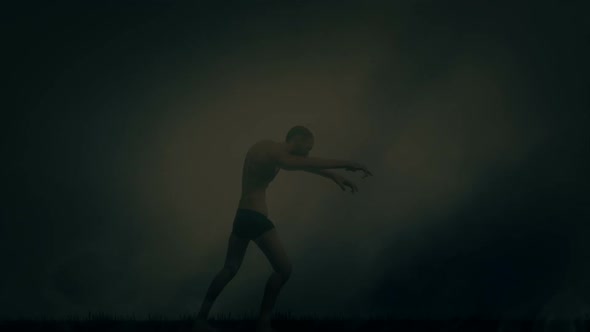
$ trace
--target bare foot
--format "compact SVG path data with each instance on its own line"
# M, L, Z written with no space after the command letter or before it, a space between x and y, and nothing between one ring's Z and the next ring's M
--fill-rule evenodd
M202 319L197 319L194 324L191 330L191 332L218 332L218 330L212 327L208 324L206 320Z

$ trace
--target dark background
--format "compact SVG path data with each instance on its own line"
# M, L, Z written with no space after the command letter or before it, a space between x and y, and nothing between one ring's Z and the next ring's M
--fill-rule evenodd
M2 144L2 207L0 211L0 312L3 318L30 316L58 317L93 312L177 315L195 312L213 276L221 266L240 190L241 163L248 146L262 138L281 140L292 125L305 124L316 134L315 156L359 160L376 174L362 181L356 174L345 173L359 185L360 192L352 196L323 178L297 172L281 172L269 189L269 210L293 262L294 273L278 299L277 309L303 313L361 315L386 312L399 317L446 317L460 315L550 317L590 314L590 248L587 244L588 224L588 19L581 2L457 1L284 1L218 2L124 1L32 2L9 5L2 10L4 89ZM252 243L239 274L221 294L212 312L257 312L270 266Z

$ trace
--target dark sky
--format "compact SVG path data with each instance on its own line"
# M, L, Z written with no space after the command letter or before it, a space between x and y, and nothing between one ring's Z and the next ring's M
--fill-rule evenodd
M248 146L262 138L281 140L292 125L306 124L317 136L313 156L357 160L367 165L376 176L367 179L345 172L359 185L359 194L344 193L327 179L300 172L281 172L268 191L269 216L277 227L294 266L292 277L282 290L276 309L297 313L348 314L392 313L401 317L496 316L554 316L590 314L589 180L588 95L588 33L586 13L576 2L546 4L542 2L408 1L239 1L226 3L122 0L118 1L41 2L6 8L2 15L5 90L2 138L2 207L0 211L0 312L3 317L84 315L91 312L177 315L196 311L212 277L222 265L232 220L239 198L241 167ZM240 272L220 296L212 312L257 312L270 266L254 244L250 245Z

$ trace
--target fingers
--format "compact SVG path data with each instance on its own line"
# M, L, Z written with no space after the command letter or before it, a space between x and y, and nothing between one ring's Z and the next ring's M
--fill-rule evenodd
M373 176L372 172L367 169L364 165L360 165L356 168L351 170L354 171L362 171L364 173L363 178L365 178L369 176Z
M354 193L355 189L350 183L344 182L346 183L340 184L342 183L338 183L342 190L345 191L346 191L346 187L350 187L352 193Z
M364 179L368 177L373 175L371 172L367 171L366 170L362 178Z
M373 174L369 171L365 169L362 169L363 173L362 179L363 177L363 179L369 176L373 176Z

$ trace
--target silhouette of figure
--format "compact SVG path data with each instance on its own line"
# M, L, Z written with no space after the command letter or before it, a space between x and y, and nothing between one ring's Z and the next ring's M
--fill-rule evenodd
M349 187L352 193L358 191L357 186L342 176L326 170L340 168L350 171L364 171L364 178L373 174L363 165L350 161L314 158L307 155L314 145L314 136L308 128L299 125L290 128L283 143L270 140L261 140L249 148L244 161L242 173L242 191L229 239L224 265L211 282L198 314L195 326L198 331L215 331L207 322L209 312L215 300L227 284L231 281L238 271L250 241L254 242L265 255L273 268L273 272L267 280L256 326L256 332L271 332L271 312L282 287L291 275L292 266L272 221L267 217L266 192L267 187L281 169L292 171L300 170L319 175L332 180L344 191Z

